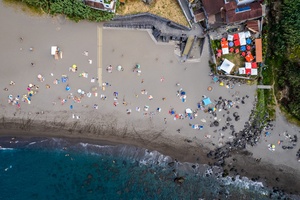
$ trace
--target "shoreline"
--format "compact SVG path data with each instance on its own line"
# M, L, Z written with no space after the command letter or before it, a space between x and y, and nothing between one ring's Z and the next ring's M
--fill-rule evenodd
M96 133L85 134L75 130L69 131L71 126L70 125L62 129L58 126L46 127L41 128L40 122L34 122L23 130L15 126L22 126L22 124L15 121L5 122L2 121L0 125L0 136L5 137L24 137L28 138L33 137L53 137L70 139L70 140L90 143L93 144L102 144L117 145L119 144L130 145L151 150L155 150L160 152L165 155L168 155L174 159L179 160L182 162L198 163L205 164L210 164L213 160L208 158L206 156L209 151L210 150L204 147L200 148L193 142L194 144L186 142L185 141L186 145L184 145L183 138L171 144L167 137L160 137L160 142L154 142L147 139L147 135L143 135L143 137L133 137L132 134L128 134L125 136L120 136L122 131L123 130L114 130L114 134L108 135L105 133L108 132L113 133L109 130L99 130L100 135L94 134Z
M40 137L65 139L73 144L81 142L98 145L110 145L114 146L121 145L127 145L150 150L151 151L157 151L165 156L169 156L174 160L182 163L201 164L206 164L210 166L214 166L212 164L215 160L206 157L209 150L204 147L199 148L194 142L188 143L184 146L182 142L177 143L177 145L171 145L167 142L159 141L149 143L146 138L135 138L128 136L122 137L122 141L117 135L101 135L85 134L75 131L71 132L66 129L61 129L58 127L46 127L47 131L43 128L40 127L39 122L33 123L23 130L19 128L15 128L12 126L20 126L21 124L17 122L7 122L0 124L0 137L16 137L16 139L21 138L36 138ZM284 192L289 195L300 195L299 186L299 182L296 177L300 177L296 175L298 172L294 169L283 166L279 166L266 162L259 162L253 158L251 154L245 150L232 152L231 155L225 159L227 166L223 167L224 173L227 170L229 176L235 179L236 176L245 177L255 182L262 182L264 186L275 192Z

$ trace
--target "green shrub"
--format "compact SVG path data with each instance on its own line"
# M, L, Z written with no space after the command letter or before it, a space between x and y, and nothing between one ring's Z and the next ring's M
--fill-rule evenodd
M93 9L88 6L85 5L82 1L76 0L12 0L18 2L22 2L33 8L40 9L47 13L52 14L50 15L62 14L66 15L68 18L77 22L81 20L86 20L99 22L102 21L110 20L115 15L112 13Z

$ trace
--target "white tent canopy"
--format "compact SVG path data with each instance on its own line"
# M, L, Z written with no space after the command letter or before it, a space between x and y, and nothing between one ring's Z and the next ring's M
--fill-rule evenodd
M240 38L240 45L242 46L246 45L246 39L244 38Z
M239 68L239 74L246 74L246 72L245 68Z
M240 39L245 39L246 37L245 38L245 33L243 32L239 32L238 34Z
M245 62L245 68L247 69L251 69L252 67L251 62Z
M222 53L223 55L228 54L229 54L229 49L227 48L222 48Z
M222 64L221 63L220 69L224 71L228 74L230 74L230 73L232 69L235 65L235 64L226 59L225 59Z
M258 74L258 70L256 69L251 69L251 75L257 75Z
M251 35L249 31L245 31L247 32L243 32L245 33L245 37L247 38L251 37Z

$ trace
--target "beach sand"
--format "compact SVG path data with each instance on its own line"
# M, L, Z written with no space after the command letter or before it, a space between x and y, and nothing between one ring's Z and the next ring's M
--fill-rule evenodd
M66 137L85 139L110 141L115 143L130 144L159 151L181 161L207 163L212 161L205 156L208 150L220 146L233 139L230 129L221 130L226 124L226 117L231 117L236 132L244 128L244 124L248 121L255 99L255 85L242 84L236 83L231 90L213 82L208 64L209 56L208 42L206 38L200 62L196 63L181 63L174 53L175 43L157 44L153 42L147 31L107 29L103 28L101 23L82 22L78 23L70 22L61 16L51 17L33 17L7 7L0 3L0 26L5 27L1 32L0 49L1 69L0 94L1 114L2 120L0 132L3 135L33 136ZM174 120L174 115L169 114L170 109L174 109L178 113L184 115L187 107L195 111L204 94L214 102L221 98L233 101L234 107L228 109L229 113L223 109L217 112L217 119L210 114L199 109L197 117L192 119ZM287 160L293 163L290 167L296 170L299 166L293 155L284 151L276 151L276 154L284 153L284 159L279 155L274 156L267 148L266 143L261 142L258 147L248 148L255 158L262 158L265 166L274 163L278 165L285 165ZM27 88L29 84L39 85L38 93L32 97L30 104L21 101L23 95L28 93ZM50 54L50 48L53 44L59 46L63 53L63 59L55 60ZM8 95L15 97L20 95L20 109L15 105L8 104ZM85 90L85 95L81 99L81 103L74 103L71 96L79 96L78 89ZM182 102L176 95L180 87L186 92L187 98L186 102ZM61 80L62 75L68 75L67 83L53 84L54 79ZM190 124L198 124L204 126L203 130L193 130ZM234 122L233 113L238 111L240 118L239 122ZM139 63L141 67L141 75L132 69ZM118 105L114 107L114 92L118 93ZM76 63L77 72L70 72L69 68ZM216 127L209 127L213 121L219 121L220 125ZM45 79L42 83L36 78L40 73ZM79 73L88 73L88 78L80 77ZM112 68L112 74L105 70L110 64ZM97 86L97 98L91 90ZM123 71L116 70L118 65L122 65ZM101 83L108 83L103 91ZM236 98L245 98L245 104ZM141 93L141 90L147 90L147 95ZM62 106L61 102L62 98L67 100ZM66 91L67 84L71 87L70 91ZM208 86L214 87L212 91L207 90ZM144 106L149 106L148 111L143 110ZM106 96L106 100L100 99L101 95ZM15 85L9 85L10 81L14 81ZM279 123L275 127L284 128ZM153 100L149 100L149 95L153 96ZM157 112L157 108L161 108L161 112ZM96 82L90 82L93 77ZM91 91L91 97L86 96ZM131 114L125 113L131 109ZM278 122L283 124L288 127L285 122ZM270 186L275 181L269 181ZM85 50L89 55L84 55ZM47 83L51 88L46 88ZM140 111L135 111L138 106ZM180 86L175 85L180 82ZM32 47L33 51L28 50Z

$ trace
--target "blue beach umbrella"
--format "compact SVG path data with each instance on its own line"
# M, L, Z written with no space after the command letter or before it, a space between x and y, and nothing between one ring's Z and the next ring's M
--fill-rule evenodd
M241 46L240 49L242 51L246 51L246 46Z
M70 88L67 84L66 89L66 91L70 91Z
M247 38L246 42L247 44L251 44L252 40L249 38Z
M233 47L234 45L234 43L233 42L229 42L229 47Z

